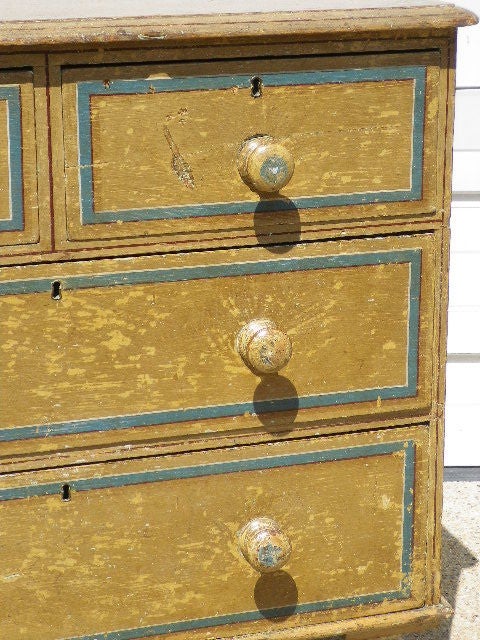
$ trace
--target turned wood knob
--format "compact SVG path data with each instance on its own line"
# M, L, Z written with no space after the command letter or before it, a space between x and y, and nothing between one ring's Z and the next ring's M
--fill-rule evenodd
M292 354L292 345L289 337L285 333L278 329L273 321L266 319L258 319L250 322L241 329L236 338L236 349L248 367L260 375L265 374L276 373L288 363Z
M239 154L237 164L239 172L243 180L250 188L259 193L274 193L280 191L290 180L293 174L295 165L292 154L282 145L269 136L264 135L252 138L245 141L242 146Z
M260 517L250 521L237 533L239 546L241 552L247 561L253 568L261 573L267 573L276 571L286 564L291 554L292 549L290 539L281 529L277 522L267 517Z

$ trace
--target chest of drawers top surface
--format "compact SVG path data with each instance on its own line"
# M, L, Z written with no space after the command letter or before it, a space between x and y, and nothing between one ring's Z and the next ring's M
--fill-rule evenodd
M188 640L244 636L254 639L321 638L364 639L417 630L435 624L448 611L440 600L439 557L450 163L456 27L475 23L474 15L450 4L424 1L318 1L238 2L226 14L224 1L190 2L188 14L175 2L83 2L33 2L25 9L6 1L0 11L0 454L0 563L5 575L0 591L7 613L0 622L0 635L27 640L130 640L174 635Z

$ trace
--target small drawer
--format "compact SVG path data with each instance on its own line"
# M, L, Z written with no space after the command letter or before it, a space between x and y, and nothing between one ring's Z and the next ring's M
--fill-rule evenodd
M45 110L45 90L44 69L34 67L18 70L5 70L0 67L0 243L2 257L20 253L29 253L50 247L50 215L48 198L49 190L48 177L49 173L46 156L47 142L47 130ZM40 149L37 143L37 129L41 137ZM0 56L0 66L8 63ZM37 93L36 112L34 109L35 93Z
M434 237L430 234L413 236L310 244L276 248L276 253L261 248L6 268L0 275L0 334L4 372L0 384L2 413L0 436L2 442L90 432L111 433L131 428L130 437L167 437L255 429L291 430L307 422L343 417L429 410L431 392ZM253 320L268 324L249 335Z
M198 638L214 638L295 627L420 607L425 601L426 502L428 498L427 427L419 426L355 434L170 456L7 475L0 477L0 547L2 616L0 622L1 637L31 640L91 640L98 638L128 640L174 633L182 639L195 630ZM277 523L256 523L264 540L246 534L244 526L261 517ZM263 568L278 571L262 574L250 566L243 554Z
M133 65L64 68L61 74L64 135L57 134L57 152L65 154L64 167L59 168L57 208L65 207L63 179L66 175L66 224L58 226L59 242L65 246L92 247L131 243L190 242L257 235L264 242L272 242L272 234L299 233L317 222L333 225L380 219L384 222L435 212L439 62L437 53L295 58L233 62ZM245 151L244 142L258 136L270 138L261 149ZM294 162L293 176L286 182Z

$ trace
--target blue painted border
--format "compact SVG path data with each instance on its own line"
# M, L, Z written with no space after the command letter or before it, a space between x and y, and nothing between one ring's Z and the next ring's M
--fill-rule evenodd
M144 94L151 93L152 87L157 94L161 92L228 89L234 87L245 89L250 87L251 75L215 76L130 80L112 80L107 86L101 81L86 81L77 83L77 106L79 149L79 167L81 218L82 224L106 223L119 220L126 221L199 217L253 212L259 204L257 200L235 202L177 206L98 212L94 211L90 102L91 96L100 95L106 96ZM291 209L293 205L298 209L381 202L417 201L422 195L424 107L426 69L422 66L403 66L360 69L261 74L264 86L283 86L335 84L395 80L414 80L413 138L412 151L411 186L410 190L384 191L292 198L289 202L279 199L261 201L261 211L274 211Z
M296 606L294 614L309 613L344 607L378 603L386 600L407 599L411 593L410 581L412 566L413 536L413 504L415 445L412 440L406 441L357 446L340 449L282 455L194 466L74 480L69 483L73 491L83 491L135 485L140 484L266 469L392 454L403 451L404 457L403 516L401 570L404 575L398 590L394 591L354 596L334 600L304 603ZM78 636L69 640L131 640L181 631L259 620L266 618L261 611L256 610L192 620L180 621L134 629L109 632L85 636ZM62 482L52 483L4 489L0 490L0 501L15 500L56 494L60 495ZM290 606L268 609L270 616L280 617L292 614Z
M7 103L8 125L9 153L8 152L9 164L9 173L10 183L9 187L10 203L10 214L9 218L0 220L0 231L18 231L23 230L24 226L23 201L23 179L22 156L22 137L21 114L20 89L16 86L4 86L0 88L0 100L5 100Z
M296 258L271 259L258 262L248 262L189 267L69 276L60 278L63 290L151 283L169 282L309 270L319 270L333 268L406 263L410 265L410 279L407 360L407 380L405 386L385 387L263 401L170 410L141 414L127 415L0 429L0 442L57 435L114 430L215 418L233 417L247 413L262 413L321 407L350 403L413 397L417 394L421 249L404 250ZM36 278L38 279L0 282L0 295L17 295L35 293L50 293L52 278Z

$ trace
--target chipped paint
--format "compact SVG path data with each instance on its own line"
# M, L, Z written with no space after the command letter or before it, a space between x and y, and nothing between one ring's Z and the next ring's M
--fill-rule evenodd
M195 189L195 182L192 170L189 164L185 160L181 154L174 140L168 127L165 125L163 129L165 137L172 153L172 158L171 165L174 172L182 184L190 189Z
M258 116L255 109L246 110L243 97L251 92L251 74L209 76L188 76L116 80L107 88L101 81L83 80L73 82L72 90L77 95L66 110L68 123L78 122L81 216L82 226L122 220L165 220L220 215L233 215L250 212L255 202L240 180L231 175L235 159L231 152L245 136L245 131L256 131ZM422 199L424 124L426 66L400 66L264 73L262 79L271 101L263 104L266 119L276 119L275 106L280 103L285 111L298 110L297 91L301 92L305 110L317 111L319 103L327 113L329 108L353 122L348 130L340 129L331 121L325 135L319 135L310 118L303 118L292 138L297 149L303 149L294 178L287 187L292 204L299 210L334 206ZM192 130L191 145L192 156L201 158L212 110L221 109L220 121L233 124L221 131L223 144L196 166L194 180L192 168L167 132L166 136L172 155L173 176L163 174L161 190L156 186L157 172L147 170L132 176L137 167L151 164L151 131L156 130L159 121L167 123L172 119L181 124L187 116L172 109L171 92L185 96L184 108L195 113L195 126ZM125 113L142 112L141 121L135 124L138 139L144 141L121 164L117 160L119 149L129 146ZM318 188L312 191L311 161L334 156L338 171L319 171ZM286 204L276 198L262 204L272 212ZM379 154L385 148L389 157L395 155L396 171ZM356 108L359 99L366 114L371 109L368 119ZM92 168L92 156L105 162ZM178 193L178 179L186 188L183 193ZM399 129L407 130L410 135L395 135ZM355 150L355 163L350 162L352 145ZM112 97L121 98L122 107L118 106ZM119 186L115 189L106 188L113 183Z

